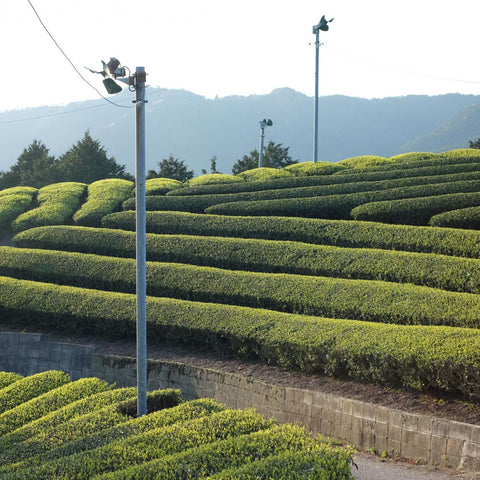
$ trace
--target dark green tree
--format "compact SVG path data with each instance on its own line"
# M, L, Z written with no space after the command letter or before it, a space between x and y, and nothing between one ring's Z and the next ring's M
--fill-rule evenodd
M274 168L280 169L292 164L298 163L298 160L293 160L289 154L289 147L283 147L282 144L276 144L270 140L264 149L263 158L263 167ZM237 174L247 170L253 169L258 167L259 157L259 153L256 149L251 151L249 155L245 155L234 164L232 170L232 174Z
M125 171L125 166L118 164L113 157L108 157L105 148L101 146L99 141L92 138L88 130L82 139L58 159L57 164L57 168L59 181L73 181L87 183L91 183L98 180L108 178L122 178L131 180L134 178Z
M221 173L216 169L216 165L217 159L216 155L213 155L210 159L210 173L212 174L216 174ZM206 169L202 169L201 171L203 175L207 174L207 170Z
M469 143L469 148L474 149L480 149L480 138L479 138L474 142L470 140Z
M184 182L193 178L195 172L187 170L187 167L183 161L170 155L168 158L161 160L158 164L159 169L157 173L155 170L149 170L147 174L147 179L160 177L163 178L169 178L177 180Z
M16 163L6 172L0 172L0 188L2 189L20 185L25 186L30 186L38 188L47 185L56 181L56 161L54 156L49 155L49 149L40 141L34 139L33 143L23 150L22 154L18 158Z
M12 175L17 177L17 185L31 186L38 188L56 182L57 178L56 161L54 156L49 155L49 149L41 142L35 139L32 144L27 147L18 158L17 162L11 168Z
M17 175L13 174L11 170L10 170L6 172L0 170L0 190L1 190L19 185L18 184L19 180Z

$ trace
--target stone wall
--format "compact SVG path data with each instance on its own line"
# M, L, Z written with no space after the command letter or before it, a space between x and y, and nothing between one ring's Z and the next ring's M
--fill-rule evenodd
M181 389L184 399L210 397L232 408L255 407L259 412L280 422L304 425L308 430L352 444L360 450L374 449L379 453L384 451L393 456L400 456L428 464L475 470L480 470L480 426L467 424L414 414L332 395L322 392L272 385L236 374L179 363L148 360L148 389L171 387ZM103 355L92 347L52 342L37 334L0 333L0 370L13 371L27 375L50 369L60 369L70 373L72 377L95 376L121 386L134 386L136 382L136 367L134 358Z

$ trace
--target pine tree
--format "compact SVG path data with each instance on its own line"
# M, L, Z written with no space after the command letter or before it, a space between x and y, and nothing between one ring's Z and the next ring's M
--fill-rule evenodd
M87 183L91 183L98 180L108 178L119 178L132 179L132 176L125 171L125 166L119 165L113 157L108 157L105 148L101 146L99 141L92 138L88 130L82 139L58 159L57 165L57 169L60 181L73 181Z

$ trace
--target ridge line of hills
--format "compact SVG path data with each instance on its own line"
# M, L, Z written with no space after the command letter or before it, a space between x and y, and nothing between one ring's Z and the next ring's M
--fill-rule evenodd
M300 161L309 161L311 157L313 128L313 98L288 88L279 88L266 95L234 96L210 99L182 90L174 90L152 87L147 90L147 168L155 168L158 161L171 155L180 158L199 176L201 169L208 169L212 155L217 156L217 169L229 174L235 161L258 147L260 130L257 122L266 117L273 119L273 126L265 130L266 139L290 147L290 156ZM367 99L337 95L321 97L319 104L319 160L333 162L357 155L372 155L389 156L410 151L425 151L438 152L468 147L468 141L480 137L480 95L445 94L436 96L414 95L376 99ZM134 111L117 108L99 99L59 106L50 106L19 110L0 112L0 150L0 170L8 170L25 148L35 139L42 141L54 156L61 155L80 139L87 129L106 148L108 155L114 156L118 163L126 165L130 172L134 172ZM131 100L129 91L116 96L116 102L127 103Z

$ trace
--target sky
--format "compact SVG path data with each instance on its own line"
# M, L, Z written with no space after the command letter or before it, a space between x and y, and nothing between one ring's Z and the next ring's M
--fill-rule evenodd
M84 66L100 70L102 61L114 56L133 71L136 66L144 66L148 74L147 83L155 87L187 90L209 98L237 95L266 94L277 88L289 87L310 96L314 95L315 49L312 28L325 13L327 19L334 18L328 32L321 32L319 91L320 96L337 94L370 98L418 94L435 95L449 93L480 94L480 70L478 66L478 20L480 16L480 0L362 0L245 0L233 2L222 0L146 0L139 2L120 0L30 0L52 36L84 78L104 94L100 75L89 73ZM98 93L82 79L45 31L27 0L0 0L0 40L3 64L0 111L47 105L62 105L83 100L100 98Z

